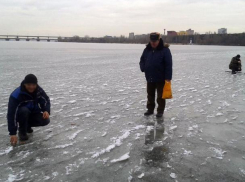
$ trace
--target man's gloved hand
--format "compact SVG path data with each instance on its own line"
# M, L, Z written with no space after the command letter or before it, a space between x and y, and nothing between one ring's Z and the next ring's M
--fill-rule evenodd
M49 114L46 110L43 114L43 118L46 119L50 118L49 117Z
M16 135L11 135L10 138L11 145L14 146L17 144L18 138Z

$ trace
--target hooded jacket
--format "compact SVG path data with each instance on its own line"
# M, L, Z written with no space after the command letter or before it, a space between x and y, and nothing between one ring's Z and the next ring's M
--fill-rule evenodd
M49 97L47 95L43 89L38 85L36 90L33 94L29 94L26 90L24 86L24 83L22 82L20 87L14 90L10 96L8 106L8 111L7 115L8 125L9 134L12 135L16 135L17 131L18 113L18 109L21 107L26 107L33 113L45 112L46 110L50 115L50 106L51 106Z
M145 75L147 82L163 82L166 80L172 80L172 56L168 44L164 44L162 39L160 39L159 46L155 49L153 49L149 43L144 50L142 55L140 59L140 67L141 71L145 73Z

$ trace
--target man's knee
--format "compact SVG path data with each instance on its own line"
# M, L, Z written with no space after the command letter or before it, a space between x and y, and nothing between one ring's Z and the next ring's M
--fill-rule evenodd
M50 119L44 119L42 123L42 126L45 126L49 124L50 123Z
M26 107L20 107L18 110L18 114L21 115L29 115L31 113L29 109Z

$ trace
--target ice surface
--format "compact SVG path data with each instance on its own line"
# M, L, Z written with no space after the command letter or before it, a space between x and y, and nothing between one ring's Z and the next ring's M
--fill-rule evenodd
M129 153L130 152L127 153L120 157L121 158L111 160L112 163L123 161L124 161L130 158Z
M166 110L164 120L158 120L153 116L146 119L143 115L146 103L146 84L144 76L139 69L139 60L145 45L95 44L51 43L39 42L1 42L0 48L0 181L67 181L71 182L82 181L100 182L105 181L157 182L164 181L168 182L177 181L181 182L200 181L231 182L229 181L244 182L245 174L245 147L244 143L245 119L245 79L244 74L235 75L225 72L228 68L231 57L238 54L245 55L245 47L199 46L170 46L174 62L173 89L173 99L167 101ZM40 84L50 96L52 104L51 124L42 128L34 128L34 132L30 137L30 141L24 145L10 146L6 122L7 105L9 95L20 83L27 73L33 73L38 76Z
M175 179L176 178L176 174L175 173L171 173L170 176L171 178Z

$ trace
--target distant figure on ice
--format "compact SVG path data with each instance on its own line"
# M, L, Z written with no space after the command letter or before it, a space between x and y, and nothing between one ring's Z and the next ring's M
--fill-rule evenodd
M156 118L157 116L158 118L162 117L164 112L166 103L165 99L162 99L163 90L165 82L166 81L170 82L172 78L172 56L168 44L164 44L164 43L160 35L160 33L154 32L150 34L150 42L149 42L144 50L142 55L140 59L140 67L141 71L145 73L145 75L147 82L147 95L148 93L147 99L148 97L147 106L147 111L143 115L148 116L154 114L155 104L155 93L157 90L157 101L158 105Z
M232 70L232 74L236 74L237 71L241 71L242 69L241 70L242 65L241 64L240 55L235 56L237 57L233 57L230 63L229 68L230 69Z
M32 127L44 126L49 124L50 120L49 121L50 109L50 100L43 89L38 85L38 81L36 76L32 74L28 74L22 82L19 88L15 89L10 96L8 106L8 111L7 116L9 133L11 138L10 141L12 145L16 145L18 139L16 135L17 133L17 128L19 131L18 135L20 141L25 141L29 139L27 133L32 133L33 131Z

